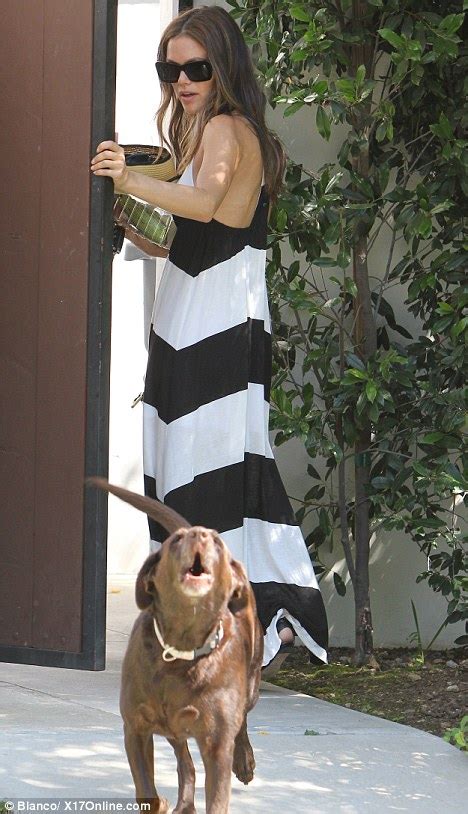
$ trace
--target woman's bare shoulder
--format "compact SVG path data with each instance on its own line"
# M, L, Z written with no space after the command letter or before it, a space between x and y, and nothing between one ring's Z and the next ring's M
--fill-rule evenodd
M258 137L252 124L246 117L238 113L234 112L228 114L222 113L212 117L205 127L204 133L209 128L212 133L214 132L225 135L228 135L238 141L241 147L246 139L251 141L254 140L258 142Z
M231 116L227 114L218 114L218 115L211 117L204 128L203 135L215 134L235 136L235 126Z
M262 154L259 139L251 123L243 116L239 114L218 114L210 119L205 126L200 147L200 159L196 158L194 162L194 170L199 169L198 165L202 160L203 156L219 152L223 157L230 156L233 170L237 176L239 172L242 176L246 175L256 186L256 178L258 174L261 179L262 165Z
M234 161L236 160L239 153L240 144L233 124L228 115L220 114L211 118L204 127L200 147L200 151L202 155L207 151L209 153L221 151L224 154L230 153Z

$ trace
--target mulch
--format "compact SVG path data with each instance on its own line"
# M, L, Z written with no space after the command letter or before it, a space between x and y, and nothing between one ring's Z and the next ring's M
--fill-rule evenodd
M330 648L329 653L329 665L311 665L305 647L296 647L283 665L282 669L269 680L273 683L360 711L412 726L442 737L447 730L457 726L464 715L468 714L468 648L440 651L431 651L422 658L418 651L404 648L392 649L376 649L375 655L380 668L356 667L353 663L353 650L348 648Z

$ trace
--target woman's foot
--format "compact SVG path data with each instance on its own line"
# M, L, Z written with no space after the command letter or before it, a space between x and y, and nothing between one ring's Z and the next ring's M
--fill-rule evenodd
M270 663L262 669L262 679L269 678L280 670L289 653L291 652L294 646L295 633L293 628L289 622L285 617L281 617L277 623L277 630L281 643L281 647Z
M277 629L279 637L282 643L289 645L294 643L295 634L292 626L289 622L285 617L281 617L277 623Z

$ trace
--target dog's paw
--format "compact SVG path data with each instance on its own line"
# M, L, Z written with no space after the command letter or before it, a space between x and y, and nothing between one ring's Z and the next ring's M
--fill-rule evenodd
M236 748L234 754L233 767L233 771L238 780L246 785L251 782L254 776L255 762L253 751L249 742L245 748Z
M188 804L184 804L180 807L178 806L173 810L172 814L196 814L196 810L194 805L192 804L186 803Z

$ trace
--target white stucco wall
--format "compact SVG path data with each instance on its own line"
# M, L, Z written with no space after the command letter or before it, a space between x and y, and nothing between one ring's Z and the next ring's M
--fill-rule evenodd
M145 327L154 291L156 261L124 261L123 252L114 259L113 268L110 435L109 480L141 493L143 486L142 463L142 403L131 409L132 401L142 391L147 357ZM118 11L116 122L119 143L156 143L156 132L153 118L159 102L159 85L154 65L160 34L160 4L151 0L119 0ZM108 569L109 574L136 573L148 552L147 527L146 517L111 496L109 500Z
M145 339L154 283L154 271L144 269L142 261L125 262L121 254L114 262L110 442L110 480L137 491L142 491L141 404L131 410L132 399L141 391L146 363ZM388 646L408 645L410 635L415 627L409 600L414 600L425 643L431 639L443 619L445 602L423 583L416 585L416 577L425 566L424 559L411 541L400 535L381 535L372 543L371 554L372 602L376 644ZM119 0L116 128L120 142L156 143L157 136L153 118L158 103L159 91L154 66L160 29L160 4L153 1ZM109 503L109 539L108 574L134 574L149 551L146 519L134 510L111 497ZM328 144L316 133L311 114L305 109L287 120L278 109L269 113L270 125L278 132L291 157L317 168L326 162L334 160L339 139L336 130ZM330 575L321 584L329 618L332 645L352 646L354 634L354 610L351 585L344 598L337 596ZM302 495L306 490L304 475L308 460L299 442L293 441L279 448L275 455L289 494ZM338 539L332 552L321 549L321 558L345 578L346 570ZM383 272L386 238L384 234L371 259L377 277ZM434 646L450 646L455 637L464 633L461 625L449 627L439 638ZM388 296L401 323L403 292L393 288ZM175 5L174 0L161 0L161 11L167 23Z

